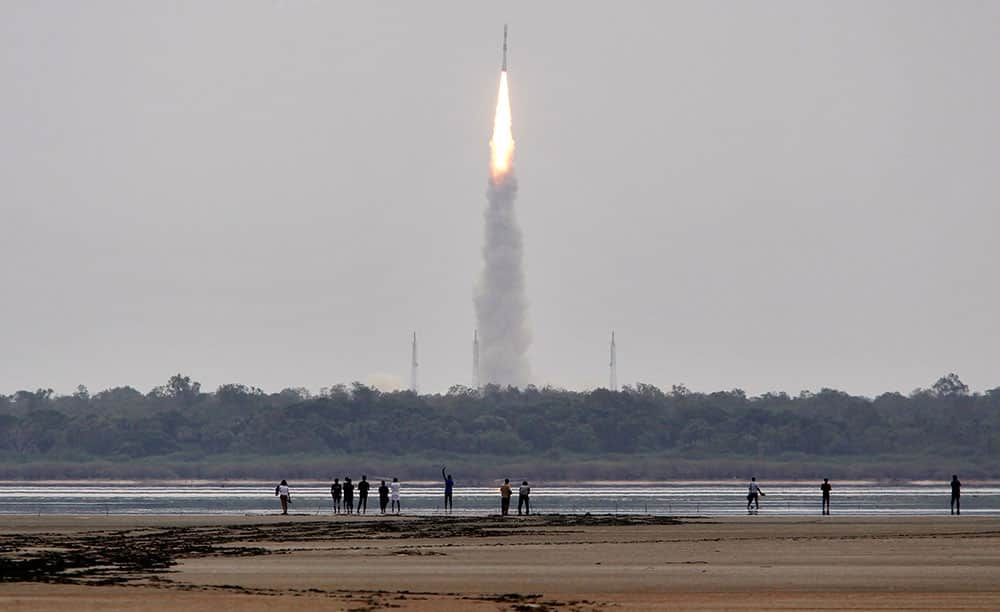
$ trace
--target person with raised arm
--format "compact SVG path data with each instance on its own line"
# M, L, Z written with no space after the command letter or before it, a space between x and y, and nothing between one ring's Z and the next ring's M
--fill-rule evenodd
M442 466L441 472L445 487L444 494L444 507L446 512L451 512L453 508L453 495L454 481L451 474L446 474L446 468Z

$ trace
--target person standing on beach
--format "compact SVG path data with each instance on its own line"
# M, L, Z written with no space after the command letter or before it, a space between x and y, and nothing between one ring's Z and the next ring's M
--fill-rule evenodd
M829 483L828 479L824 477L824 481L821 486L822 498L822 514L826 515L830 515L830 494L832 487Z
M366 475L363 475L361 480L357 485L359 496L357 511L358 514L366 514L367 506L367 501L370 485L366 479Z
M382 480L380 485L378 489L380 509L380 514L385 515L386 511L389 501L389 488L386 484L385 480Z
M331 497L332 495L334 513L339 514L341 510L342 486L339 482L339 478L335 478L333 483L331 486Z
M960 515L960 509L961 483L956 475L953 475L951 482L951 514L956 515L956 514Z
M343 487L343 495L344 509L345 513L349 515L353 513L354 504L353 503L354 486L349 477L345 477Z
M394 477L390 486L391 511L395 511L396 515L400 513L400 490L401 486L397 477Z
M275 496L279 496L282 508L282 515L288 515L288 506L291 500L289 488L286 480L283 479L275 490Z
M446 512L450 512L453 508L453 495L454 481L451 474L446 474L446 468L443 466L441 471L444 482L445 489L444 492L444 508Z
M530 493L530 488L527 481L523 481L519 489L518 515L522 515L522 505L524 510L525 515L530 515L530 503L529 499Z
M512 494L512 489L509 483L509 479L505 477L503 485L500 487L501 501L501 516L507 516L509 512L510 502Z
M759 497L765 495L757 483L755 477L752 477L749 486L747 498L748 501L747 506L747 510L750 511L753 504L755 510L759 510Z

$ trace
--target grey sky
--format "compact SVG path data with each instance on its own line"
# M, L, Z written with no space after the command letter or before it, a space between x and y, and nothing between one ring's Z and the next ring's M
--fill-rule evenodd
M582 388L606 385L608 332L617 330L620 380L707 390L741 387L752 393L833 387L864 394L926 386L953 370L976 390L1000 385L997 263L1000 196L1000 2L812 2L556 3L474 3L164 2L6 2L0 8L0 392L51 386L61 392L129 384L145 390L180 370L212 388L224 382L317 388L386 371L408 381L409 333L419 333L423 391L471 383L472 291L480 270L488 149L504 22L510 22L510 74L533 341L530 360L538 382Z

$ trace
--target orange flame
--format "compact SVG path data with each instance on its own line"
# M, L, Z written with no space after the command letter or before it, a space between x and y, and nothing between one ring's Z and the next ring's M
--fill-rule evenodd
M512 120L506 70L501 73L495 116L493 132L490 143L491 153L491 173L494 180L498 180L507 174L511 168L515 146L512 131Z

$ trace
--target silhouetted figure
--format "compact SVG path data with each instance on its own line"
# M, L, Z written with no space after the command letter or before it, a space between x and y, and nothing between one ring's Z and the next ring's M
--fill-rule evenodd
M521 515L523 506L525 515L530 515L530 502L529 498L530 494L530 488L528 485L527 481L523 481L519 489L519 493L518 514Z
M830 494L832 487L829 483L828 479L824 477L824 481L820 488L822 492L822 514L826 515L830 515Z
M288 515L288 506L291 501L289 488L287 482L283 479L275 490L275 496L279 496L282 508L282 515Z
M509 483L509 479L505 477L503 485L500 487L501 501L501 516L507 516L509 512L510 502L512 494L512 489Z
M384 515L388 506L389 500L389 488L386 484L385 480L382 480L380 485L377 490L379 496L380 514Z
M344 477L343 492L344 511L349 515L353 513L354 505L353 500L354 490L354 486L349 477Z
M444 480L444 484L445 488L444 493L444 503L446 512L450 512L453 508L452 498L453 494L454 481L451 474L446 474L446 469L442 466L442 476Z
M390 493L391 505L390 510L398 514L400 513L400 492L401 486L397 477L394 477L390 486Z
M335 514L339 514L341 510L341 502L343 489L338 478L335 478L333 483L331 486L331 494L333 502L333 509Z
M759 497L765 495L757 483L755 477L752 477L749 486L747 498L748 502L746 507L749 512L752 504L754 506L754 510L759 510Z
M370 487L370 483L366 479L366 475L363 475L361 480L357 486L359 497L357 507L357 514L366 514L367 506L367 500Z
M953 475L951 482L951 514L956 515L960 515L960 509L961 483L956 475Z

